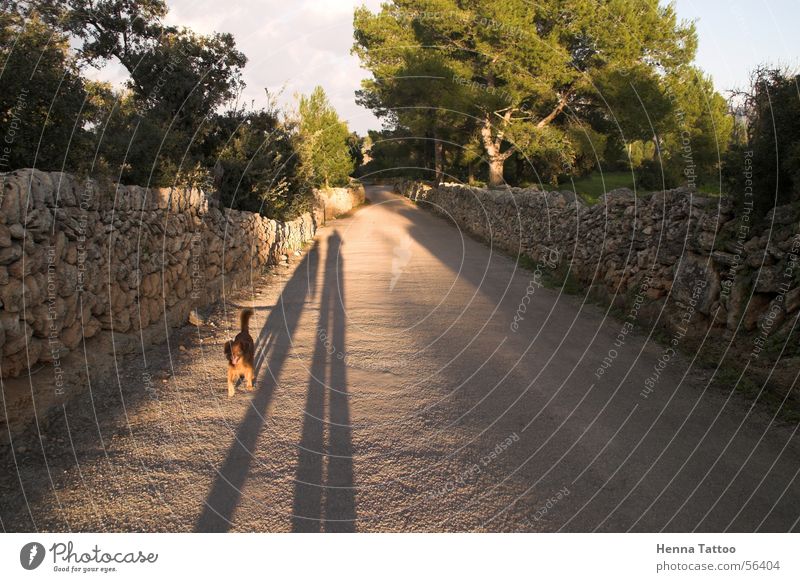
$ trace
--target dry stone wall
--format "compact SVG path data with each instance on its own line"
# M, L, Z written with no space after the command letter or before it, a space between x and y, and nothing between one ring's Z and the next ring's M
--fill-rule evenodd
M289 222L278 222L253 213L219 208L214 201L198 190L150 189L134 186L102 185L66 174L26 169L0 175L0 318L0 364L7 407L14 408L13 379L36 371L36 388L43 405L86 383L86 378L72 377L82 365L66 366L73 352L79 351L83 361L83 341L90 342L88 354L107 359L111 337L122 351L127 344L163 339L164 320L170 326L183 325L190 310L219 298L223 289L243 285L269 265L280 261L283 255L311 240L317 228L335 215L346 212L364 201L362 187L317 192L315 209Z
M400 182L396 187L398 192L427 206L470 233L515 256L527 256L543 269L553 270L560 280L572 279L580 287L613 302L629 320L638 324L660 324L688 345L699 342L710 328L711 342L716 337L733 338L743 360L750 359L754 367L764 364L783 350L784 362L800 367L799 342L795 328L800 312L800 223L796 206L776 207L765 219L757 220L747 207L736 214L730 199L701 196L685 188L636 196L627 188L610 192L591 206L571 192L550 192L515 188L492 190L447 183L436 187L416 182Z
M354 207L363 203L365 199L365 193L363 185L359 183L353 183L347 188L327 188L317 193L318 207L322 209L325 220L330 220L334 218L349 213Z

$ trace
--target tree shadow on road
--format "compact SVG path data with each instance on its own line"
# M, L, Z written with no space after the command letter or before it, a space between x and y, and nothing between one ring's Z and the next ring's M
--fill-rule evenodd
M338 233L334 232L329 238L325 264L325 278L321 292L319 320L311 366L295 484L292 524L293 531L302 532L350 532L355 531L355 502L353 482L352 444L347 386L345 332L346 320L343 269L343 260L340 250L343 243ZM329 413L327 450L324 441L326 392L328 396ZM327 475L324 475L323 461L327 457Z
M319 251L316 245L306 255L285 287L277 304L270 314L256 341L256 374L258 378L258 388L248 409L237 429L234 440L216 477L195 528L199 532L225 532L231 529L234 512L239 504L243 487L246 481L255 452L256 444L264 424L266 412L277 384L280 373L290 353L294 334L306 304L307 297L316 295L315 284L319 262ZM259 373L265 362L267 367L263 376Z

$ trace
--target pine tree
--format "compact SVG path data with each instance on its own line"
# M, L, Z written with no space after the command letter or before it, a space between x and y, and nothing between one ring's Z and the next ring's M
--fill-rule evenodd
M477 131L489 168L490 184L502 184L504 164L514 153L560 159L562 167L571 167L579 148L570 142L568 129L576 121L589 120L598 109L608 109L596 81L607 79L611 72L636 71L661 80L692 61L697 47L694 24L679 22L672 5L661 6L658 0L543 0L535 3L524 0L392 0L375 15L364 8L355 11L355 52L374 76L364 83L360 101L390 121L403 119L398 110L450 108L457 103L463 118L472 120L471 130L460 136L464 146ZM419 62L436 61L440 75L415 75ZM641 103L621 102L622 107L641 108Z
M299 105L298 146L305 174L310 182L317 187L345 186L354 168L353 160L350 154L349 142L350 134L346 123L340 120L335 110L329 102L322 88L318 86L310 95L300 97Z

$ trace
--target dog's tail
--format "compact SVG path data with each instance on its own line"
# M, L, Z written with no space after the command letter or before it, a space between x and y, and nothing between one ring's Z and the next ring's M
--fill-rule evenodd
M241 331L244 332L249 333L249 320L253 314L253 310L248 308L241 311L240 318L240 323Z

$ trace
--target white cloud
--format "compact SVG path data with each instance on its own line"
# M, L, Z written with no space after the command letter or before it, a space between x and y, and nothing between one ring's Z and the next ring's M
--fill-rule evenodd
M276 92L283 88L281 103L288 108L293 108L295 93L309 93L317 84L323 87L342 118L347 120L351 128L363 134L369 128L379 128L379 123L370 112L355 105L355 92L368 73L360 68L357 57L349 54L353 39L352 21L354 9L364 3L373 11L379 8L380 0L166 0L170 10L166 20L169 24L189 27L199 33L228 32L234 35L238 48L249 58L243 74L247 87L243 96L246 101L255 100L257 105L264 103L264 88ZM125 78L125 71L119 66L111 63L100 71L87 71L88 76L121 85Z
M233 33L239 48L249 59L243 75L246 83L245 99L263 103L265 87L274 92L285 86L281 101L288 107L292 106L295 92L309 93L316 85L322 85L342 117L350 122L351 128L362 133L379 125L371 113L356 106L354 93L368 73L360 69L357 57L350 55L353 35L352 22L354 8L362 4L360 0L205 0L167 0L170 8L169 22L186 26L203 33L215 31ZM373 9L379 8L380 0L366 0L366 5Z

